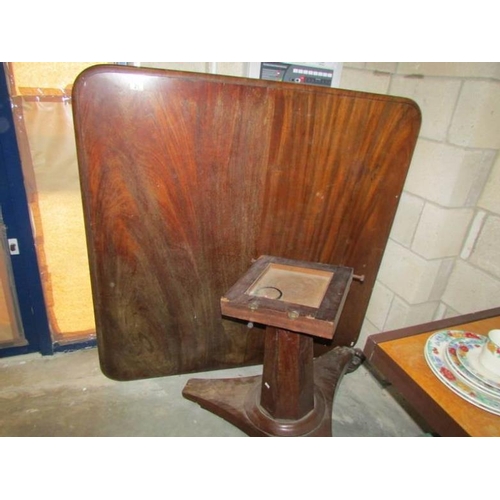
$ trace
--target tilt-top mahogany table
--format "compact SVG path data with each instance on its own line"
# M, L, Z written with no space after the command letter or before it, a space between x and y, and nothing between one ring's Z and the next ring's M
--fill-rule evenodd
M99 64L80 73L71 93L100 365L105 376L123 381L232 368L265 363L264 358L282 352L281 342L298 342L297 352L313 350L315 371L324 363L337 366L332 370L342 374L353 354L399 202L421 124L421 113L416 103L406 98L315 86L206 74ZM350 269L365 280L351 283L331 332L308 331L254 321L253 329L221 308L231 305L220 300L261 255ZM302 328L303 317L292 320Z

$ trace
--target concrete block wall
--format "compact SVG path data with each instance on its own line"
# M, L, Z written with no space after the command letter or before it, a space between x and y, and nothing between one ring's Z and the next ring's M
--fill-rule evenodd
M366 62L347 62L343 64L340 86L347 89L408 97L416 101L422 111L422 128L385 254L380 268L358 344L361 348L370 334L498 306L500 299L500 63ZM142 63L140 65L245 76L245 63Z
M498 306L500 299L500 63L347 63L343 65L341 88L409 97L419 103L423 118L421 131L391 234L368 309L358 345L362 346L370 334Z

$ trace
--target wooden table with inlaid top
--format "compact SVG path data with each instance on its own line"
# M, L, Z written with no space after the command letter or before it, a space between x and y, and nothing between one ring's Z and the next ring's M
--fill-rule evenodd
M477 407L457 395L436 377L429 367L424 356L424 349L427 339L435 332L448 329L469 331L485 335L490 329L500 328L500 307L488 310L369 336L364 349L367 361L380 375L394 386L403 397L421 416L435 433L441 436L470 436L477 437L500 436L500 417Z

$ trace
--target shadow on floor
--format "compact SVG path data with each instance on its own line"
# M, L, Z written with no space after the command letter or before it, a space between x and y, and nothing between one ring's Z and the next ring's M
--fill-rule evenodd
M246 436L230 424L182 397L181 392L191 374L128 382L116 382L105 377L99 367L97 350L93 348L84 350L47 356L29 355L0 360L0 436L140 436L161 437ZM425 436L426 432L389 388L379 382L366 366L362 365L356 371L345 376L337 392L333 407L332 432L335 437L406 436ZM256 375L261 373L262 366L256 366L196 374L195 377L217 378Z

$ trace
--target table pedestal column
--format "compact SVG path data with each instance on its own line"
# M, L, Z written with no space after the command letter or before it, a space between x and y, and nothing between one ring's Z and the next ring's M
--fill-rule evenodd
M266 334L263 376L240 377L232 379L189 379L183 391L183 396L235 425L250 436L331 436L331 427L332 405L336 389L344 373L355 366L357 353L353 348L338 347L314 360L313 355L313 338L303 334L267 327Z
M268 326L266 330L264 363L261 387L260 405L275 419L298 420L304 417L314 409L313 343L313 338L310 336Z
M338 347L314 360L313 337L332 339L353 277L353 268L300 261L265 255L255 261L250 268L221 299L221 311L224 316L266 325L263 376L246 377L231 379L190 379L183 390L183 397L196 402L204 408L234 424L250 436L331 436L332 405L336 389L345 371L353 371L360 363L359 349Z

